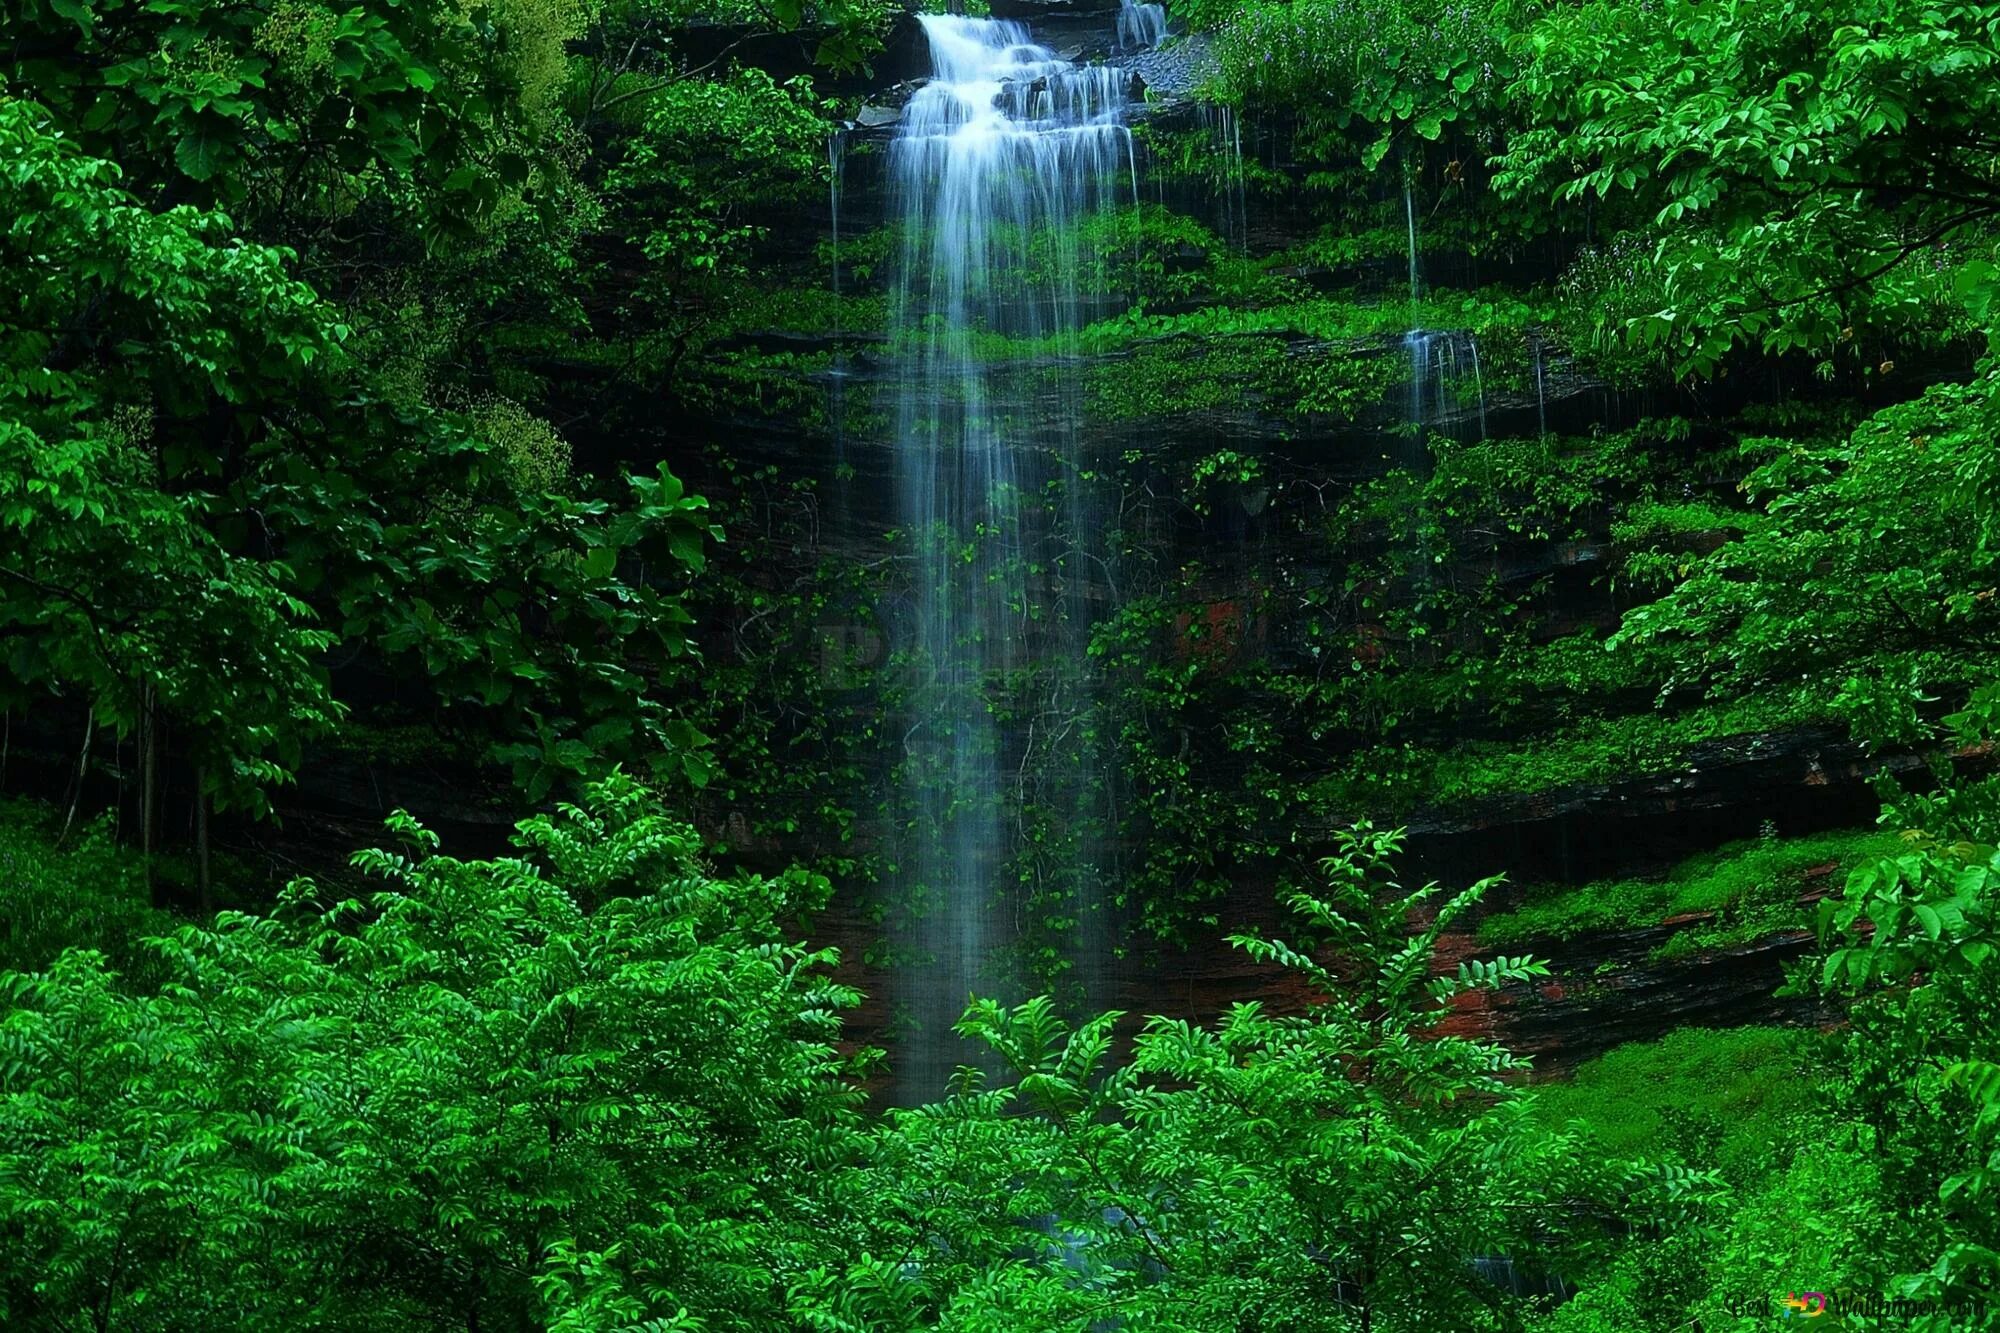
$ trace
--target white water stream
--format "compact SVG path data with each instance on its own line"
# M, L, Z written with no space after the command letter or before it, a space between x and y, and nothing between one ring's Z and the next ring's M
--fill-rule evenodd
M1126 115L1130 76L1112 66L1071 64L1039 44L1017 23L933 14L920 18L936 74L906 105L889 162L902 238L889 323L902 388L895 409L897 501L912 563L913 596L903 637L909 659L899 872L914 923L906 942L919 969L902 1006L914 1033L901 1050L902 1081L915 1094L934 1096L963 1053L948 1031L970 994L1010 990L996 910L1018 834L1035 816L1026 775L1055 762L1083 791L1089 759L1065 722L1083 713L1088 563L1094 525L1082 498L1076 333L1088 319L1110 308L1098 246L1113 243L1093 219L1136 200L1136 165ZM1157 41L1157 25L1133 31Z

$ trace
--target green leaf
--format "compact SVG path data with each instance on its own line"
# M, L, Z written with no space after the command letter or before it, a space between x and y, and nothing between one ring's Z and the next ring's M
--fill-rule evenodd
M182 173L197 181L209 181L220 171L229 149L226 139L204 128L184 136L177 141L174 151L175 163Z

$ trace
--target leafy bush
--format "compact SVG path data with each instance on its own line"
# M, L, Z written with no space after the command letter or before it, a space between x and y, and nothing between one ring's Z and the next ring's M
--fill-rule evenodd
M404 849L361 852L354 862L383 886L363 898L326 904L302 880L270 918L224 913L211 928L187 926L152 942L169 979L156 990L132 994L95 950L67 950L42 972L0 974L10 1004L0 1030L0 1310L9 1326L55 1327L77 1310L98 1311L99 1326L147 1330L435 1328L444 1319L485 1328L791 1329L788 1287L829 1257L837 1164L855 1153L855 1060L834 1050L840 1014L856 997L823 977L833 956L785 943L772 921L815 902L825 883L808 878L715 880L698 863L693 831L660 816L633 781L617 775L589 789L583 803L520 824L515 858L456 861L407 816L390 821Z
M1366 168L1376 166L1400 140L1438 140L1445 126L1495 98L1503 83L1505 31L1480 7L1441 0L1399 0L1391 5L1346 0L1305 0L1291 4L1254 3L1240 7L1220 28L1216 42L1220 91L1227 100L1282 104L1322 115L1354 140Z
M893 1159L914 1236L929 1236L937 1280L986 1318L947 1317L944 1328L1084 1328L1112 1310L1138 1327L1194 1333L1237 1327L1321 1331L1507 1327L1518 1314L1478 1273L1475 1259L1505 1254L1525 1266L1580 1262L1604 1241L1606 1217L1651 1226L1692 1218L1717 1185L1706 1173L1581 1152L1581 1139L1534 1116L1531 1099L1506 1077L1524 1065L1491 1043L1435 1032L1457 997L1546 974L1525 956L1472 961L1434 976L1437 939L1492 886L1401 888L1391 876L1402 835L1362 826L1343 834L1320 888L1288 899L1301 934L1293 942L1231 937L1255 961L1282 966L1309 988L1310 1004L1291 1016L1242 1002L1212 1025L1158 1017L1148 1020L1124 1069L1110 1063L1113 1013L1070 1027L1044 998L1013 1007L979 1000L959 1025L1003 1060L1007 1079L993 1086L969 1069L952 1098L901 1118ZM1040 1219L1034 1235L998 1223L987 1197L1005 1187L1018 1213Z

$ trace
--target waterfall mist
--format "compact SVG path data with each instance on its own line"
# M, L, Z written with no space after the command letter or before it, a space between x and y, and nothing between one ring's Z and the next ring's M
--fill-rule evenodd
M966 1054L949 1030L971 993L1018 994L1021 972L1019 915L1049 916L1049 899L1015 851L1050 819L1070 837L1071 884L1058 915L1071 919L1072 976L1087 993L1100 905L1089 902L1103 829L1083 813L1103 788L1089 739L1085 648L1103 557L1081 467L1079 328L1111 307L1101 250L1111 245L1107 211L1136 201L1136 163L1125 114L1129 75L1105 65L1076 66L1035 43L1020 23L931 14L920 18L936 73L908 102L889 155L901 246L891 293L890 332L900 388L893 415L897 504L913 590L899 638L904 669L897 890L908 913L898 966L902 1030L899 1082L913 1096L934 1096Z

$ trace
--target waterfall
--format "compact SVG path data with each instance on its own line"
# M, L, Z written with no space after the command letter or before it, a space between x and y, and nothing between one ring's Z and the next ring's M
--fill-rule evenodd
M1479 360L1477 338L1469 333L1467 339L1471 366L1474 378L1478 407L1479 437L1482 442L1488 439L1487 406Z
M1403 338L1410 369L1409 412L1409 423L1420 448L1423 440L1423 428L1430 414L1427 400L1427 388L1430 382L1430 372L1435 336L1413 327Z
M1407 182L1403 190L1408 236L1408 277L1411 327L1405 336L1405 347L1410 367L1410 423L1417 453L1421 453L1427 409L1426 400L1427 378L1432 351L1433 338L1418 326L1417 304L1420 296L1420 287L1413 189Z
M1075 775L1089 772L1074 723L1083 707L1089 537L1098 529L1082 495L1076 331L1106 307L1099 257L1082 227L1095 213L1137 200L1132 138L1124 123L1129 75L1107 66L1075 66L1035 43L1020 23L929 14L919 17L936 73L908 102L889 156L902 240L889 323L901 386L894 427L897 496L913 590L901 636L907 665L897 870L910 915L905 951L901 1077L907 1093L936 1096L961 1051L949 1030L970 994L1009 990L1008 936L997 929L996 908L1016 828L1056 803L1028 786L1043 760Z
M1155 3L1136 3L1132 0L1121 0L1117 24L1117 50L1128 53L1155 49L1166 35L1166 17L1163 5Z
M1216 232L1236 253L1247 253L1248 242L1246 173L1243 154L1241 118L1232 107L1202 103L1196 109L1196 117L1212 150L1222 161L1213 196L1216 209Z
M843 319L842 310L840 206L845 174L847 130L836 129L828 138L829 202L831 237L831 290L833 299L832 350L828 389L828 412L834 439L836 469L844 469L846 465L845 410L846 359L842 343Z

